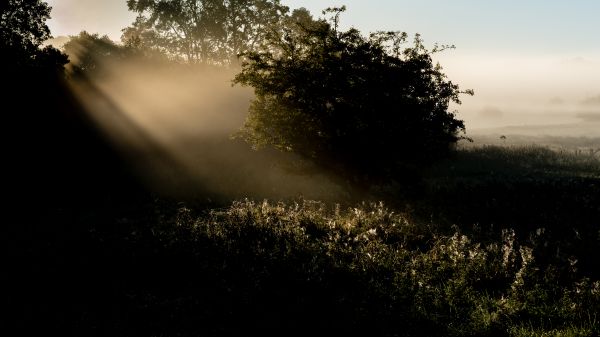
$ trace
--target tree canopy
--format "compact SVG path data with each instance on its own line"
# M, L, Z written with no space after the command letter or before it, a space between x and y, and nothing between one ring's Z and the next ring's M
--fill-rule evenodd
M250 108L248 119L239 134L257 147L271 145L281 150L294 152L337 174L349 175L353 177L384 178L392 176L402 166L427 162L443 156L460 137L465 125L448 109L451 102L460 104L458 86L447 79L440 66L433 62L431 54L446 48L437 46L431 51L426 48L418 34L411 45L407 46L408 34L396 32L376 32L365 38L356 28L341 32L338 27L340 13L346 8L335 8L325 11L333 16L328 20L321 19L309 25L299 22L280 31L271 31L262 50L245 52L241 72L235 79L236 83L254 87L256 96Z
M5 0L0 3L0 44L2 51L5 64L10 64L13 70L31 67L59 70L68 62L67 57L54 48L50 47L40 48L43 42L51 37L49 29L45 22L50 16L50 8L48 4L40 0Z
M277 26L289 11L288 7L281 5L279 0L128 0L127 4L130 10L140 14L131 26L123 30L123 40L127 42L132 40L161 50L192 63L209 63L228 64L236 61L239 53L254 49L261 44L269 27Z
M88 73L98 71L102 66L102 62L106 62L112 60L122 59L128 51L125 47L117 45L107 35L101 36L98 34L92 34L82 30L79 35L70 37L69 41L64 44L63 49L69 55L70 61L70 66L73 73Z

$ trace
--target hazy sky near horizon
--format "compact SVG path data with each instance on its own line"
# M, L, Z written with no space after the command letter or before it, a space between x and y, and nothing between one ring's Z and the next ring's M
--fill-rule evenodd
M600 113L600 104L585 104L600 98L600 44L597 36L600 31L600 21L596 18L600 10L600 0L489 0L421 0L417 1L397 0L337 0L333 1L311 0L281 0L292 8L305 7L318 17L324 7L346 5L348 9L342 18L342 27L353 26L364 32L379 30L397 30L421 34L427 46L435 43L456 45L457 49L445 52L437 57L451 80L465 88L472 88L477 93L475 97L464 97L460 116L476 127L516 124L574 122L579 113ZM54 36L73 35L84 29L90 32L104 34L118 41L120 37L120 30L132 22L135 15L127 11L126 0L48 0L53 9L52 18L48 23Z

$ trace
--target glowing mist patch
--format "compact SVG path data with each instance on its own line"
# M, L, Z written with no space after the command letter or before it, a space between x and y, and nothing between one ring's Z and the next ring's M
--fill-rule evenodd
M161 66L130 63L103 65L103 74L71 82L72 90L85 106L90 118L149 184L170 192L182 192L205 191L228 197L263 197L280 198L300 196L322 199L337 198L346 194L341 187L333 183L320 173L302 174L291 173L287 168L297 165L299 158L292 155L273 151L253 151L247 143L231 140L231 135L241 127L246 116L252 93L250 89L230 86L235 71L225 69L165 64Z

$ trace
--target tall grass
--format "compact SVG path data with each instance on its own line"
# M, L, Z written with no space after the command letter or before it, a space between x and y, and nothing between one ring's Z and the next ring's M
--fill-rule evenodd
M548 255L543 230L533 231L528 238L519 238L512 229L503 230L499 236L464 234L457 228L450 234L441 234L431 227L415 223L405 215L392 212L381 204L371 204L342 211L338 208L329 209L322 203L308 201L291 204L244 201L234 203L231 207L195 217L189 209L181 208L168 227L163 226L162 237L169 237L170 245L178 246L181 239L191 245L212 242L212 258L219 257L211 262L223 267L221 282L249 313L241 313L235 304L231 309L233 316L244 315L257 319L256 315L269 315L269 326L251 331L270 332L279 331L287 335L322 332L384 336L529 336L537 335L560 336L592 336L600 332L597 316L600 311L600 283L576 272L577 266L576 256L561 260ZM228 277L243 275L243 283Z
M34 326L58 335L107 336L301 336L312 335L383 336L597 336L600 332L600 260L596 256L600 248L600 185L597 162L536 148L485 148L459 151L456 157L431 169L411 186L390 185L364 198L385 197L386 203L363 203L353 207L333 205L312 201L278 203L243 200L219 207L213 203L187 207L183 204L128 194L114 200L84 199L75 205L64 202L27 204L27 210L16 213L6 248L11 264L7 297L12 315L5 318L23 332Z

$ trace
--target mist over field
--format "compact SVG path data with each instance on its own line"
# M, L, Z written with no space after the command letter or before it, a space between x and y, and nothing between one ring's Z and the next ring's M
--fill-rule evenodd
M549 56L528 54L522 55L507 54L503 56L453 50L448 50L435 55L435 60L439 62L448 76L462 87L475 89L476 95L472 97L463 97L462 104L453 106L459 112L458 117L465 121L469 135L512 133L527 136L586 137L596 138L600 136L600 86L597 80L600 76L600 55L593 53L585 57L568 55L554 54ZM235 130L243 119L245 108L225 112L222 108L218 114L222 120L228 120L229 130ZM221 73L217 83L229 83L236 72L232 70L228 73ZM171 98L173 114L177 116L179 108L177 100L191 99L175 95ZM47 43L61 47L69 38L59 36ZM145 93L139 92L130 100L143 99ZM247 90L246 102L252 98L251 90ZM188 128L201 128L193 123L186 123ZM185 116L193 119L203 114L195 115L191 113ZM145 88L147 96L154 96L149 88ZM213 121L215 128L220 129L219 121ZM138 69L139 73L149 76L144 70ZM113 78L119 71L110 71ZM153 75L158 80L159 70ZM187 86L192 88L194 82L189 82ZM199 86L207 82L205 77ZM167 77L174 79L174 75ZM234 97L236 92L232 91Z
M132 62L104 64L102 76L73 82L73 89L91 116L150 185L176 193L190 193L196 189L204 189L216 196L237 198L249 195L274 198L301 196L313 199L332 199L348 197L347 192L313 167L308 173L301 171L312 165L299 157L271 150L254 151L242 140L234 139L245 119L253 94L251 89L231 85L236 71L203 66L191 67ZM464 97L458 117L466 121L468 135L474 143L462 142L464 146L497 145L538 145L585 151L600 149L600 99L593 95L594 75L592 63L578 60L549 61L533 69L527 67L537 61L523 62L521 68L515 67L515 60L476 62L468 62L469 66L450 57L441 57L451 78L452 69L472 69L458 77L460 83L479 83L475 97ZM514 79L523 72L532 73L531 83L519 83ZM549 85L540 79L553 75L560 85ZM72 60L77 61L77 55L69 55ZM492 78L494 85L486 85Z
M480 133L487 129L511 126L523 127L532 126L532 131L526 133L542 135L547 131L549 135L560 136L582 136L599 137L597 125L600 112L600 105L598 101L600 94L600 85L597 80L600 75L600 55L591 53L585 57L558 54L546 56L542 55L515 55L465 54L455 50L439 56L439 60L450 78L465 87L475 88L476 96L464 99L460 109L460 117L465 119L469 130ZM541 130L540 126L551 126L548 131Z
M388 4L377 2L367 4L350 1L347 16L340 24L344 27L355 26L366 33L378 30L400 30L423 33L426 45L441 44L455 44L457 48L433 55L440 62L449 78L463 88L473 88L477 94L473 97L464 97L459 116L471 131L509 126L544 125L570 125L563 131L549 131L552 135L597 137L597 128L587 125L589 121L598 120L599 104L593 102L600 94L600 85L597 80L600 75L600 53L595 45L587 40L593 37L594 28L589 19L595 5L590 2L571 5L564 3L543 4L536 2L524 4L519 14L512 10L514 3L491 3L487 5L467 5L463 1L459 5L423 3L408 4L399 2ZM122 28L134 19L134 13L126 10L126 4L119 0L100 2L89 0L84 1L62 0L49 2L54 8L53 18L49 22L55 36L76 35L81 29L82 22L86 22L88 31L102 33L106 31L111 39L119 42ZM304 6L317 15L324 7L345 4L341 1L325 5L314 1L301 2L290 0L283 3L292 8ZM504 21L511 17L509 26Z
M300 167L309 168L310 164L295 155L270 150L254 151L249 145L235 137L245 119L252 95L251 89L231 85L235 70L204 66L169 65L132 61L99 65L103 70L102 75L73 81L71 87L91 118L98 123L98 128L110 138L115 147L144 179L150 185L171 193L184 195L202 190L214 196L232 198L240 198L251 195L261 198L280 198L300 196L317 199L327 199L344 197L344 193L339 186L313 168L307 173L303 173ZM76 55L71 55L72 60L77 60Z

